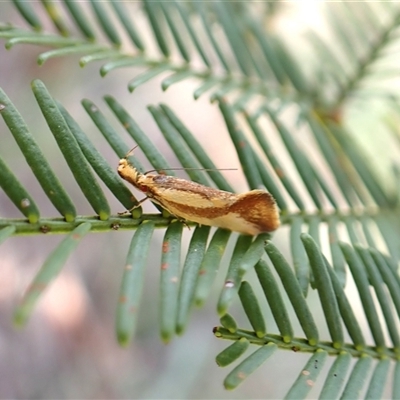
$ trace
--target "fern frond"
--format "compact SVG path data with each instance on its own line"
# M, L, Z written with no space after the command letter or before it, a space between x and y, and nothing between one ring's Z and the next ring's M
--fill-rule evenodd
M392 90L391 83L398 75L394 67L396 62L392 49L398 47L398 32L400 25L400 11L396 4L382 3L357 5L344 2L340 2L327 8L326 13L334 40L329 43L316 32L312 32L309 36L319 54L323 53L326 57L321 57L319 67L325 77L331 84L325 85L336 94L328 99L328 90L322 102L322 108L326 114L338 117L346 102L364 101L368 98L380 98L387 101L396 96L396 91Z
M127 11L125 5L114 3L99 5L96 1L90 2L90 8L84 12L92 14L92 18L83 18L84 13L82 5L74 1L67 0L65 4L70 14L66 15L53 4L46 8L57 29L59 35L40 32L45 24L30 7L21 2L16 2L17 7L27 22L34 28L34 32L8 26L0 31L0 36L7 39L6 47L10 48L19 43L27 43L52 46L57 48L43 53L37 58L40 66L50 58L84 53L80 61L81 66L97 60L108 60L100 69L100 73L103 77L113 70L124 67L145 67L147 71L133 78L127 87L132 92L139 86L167 71L174 73L162 81L161 86L165 91L173 84L189 78L199 79L204 82L194 93L195 99L215 85L220 85L219 91L210 96L212 100L239 88L249 99L260 94L265 96L280 89L278 84L300 81L299 72L292 66L288 77L281 68L287 64L288 55L280 50L281 45L269 44L277 40L273 37L267 38L262 33L261 22L255 16L255 11L242 6L235 6L228 3L213 3L207 4L197 3L161 2L157 3L144 1L142 11L146 13L159 52L155 57L150 45L145 45L136 27L136 15ZM201 19L208 41L194 27L196 16L193 12L192 5ZM71 21L79 28L84 37L80 37L66 27ZM216 23L220 25L223 35L217 38L213 27ZM130 39L130 44L120 38L119 30L125 31ZM206 53L211 46L219 60L213 60L213 55ZM112 12L116 18L116 23L108 17ZM100 30L104 37L93 32ZM233 20L237 22L236 26L231 24ZM203 62L199 66L198 57ZM254 44L262 50L260 53ZM103 41L105 36L109 42ZM188 31L188 36L182 33Z
M267 262L261 260L256 267L257 275L280 332L279 336L267 332L261 309L249 283L244 281L240 285L239 295L244 311L254 331L246 331L229 322L226 327L222 318L223 327L215 328L214 333L219 338L236 341L217 357L217 365L225 366L237 360L246 350L250 342L261 347L232 370L225 380L225 387L231 389L235 387L261 364L257 355L262 349L271 355L267 348L289 349L298 352L310 352L314 354L309 360L287 394L287 398L295 398L304 397L311 387L304 383L304 370L309 372L305 375L314 383L324 365L315 359L323 361L328 354L337 358L322 389L321 395L338 396L340 392L340 386L333 388L332 374L336 374L339 366L343 367L341 381L346 384L341 395L352 397L356 391L360 389L360 377L366 381L365 371L369 369L374 358L378 360L367 393L377 393L378 398L385 384L380 380L389 366L389 359L394 360L398 364L398 353L399 349L398 334L393 317L393 313L388 310L397 303L397 295L389 295L385 288L393 285L393 280L391 267L377 250L358 246L354 249L349 244L341 244L342 250L354 278L368 324L375 341L374 346L367 346L361 328L360 316L353 312L350 300L346 295L334 271L321 252L312 237L303 233L301 237L313 274L315 287L318 291L320 302L331 338L331 342L321 341L317 329L293 272L277 248L268 241L265 249L283 284L284 288L303 330L305 338L294 338L290 328L282 325L281 317L291 327L290 317L287 320L287 308L280 299L278 305L276 299L282 298ZM378 315L378 306L372 299L370 284L375 291L386 322L385 327L390 335L392 348L386 341ZM346 371L351 357L360 358L352 372L345 381ZM345 326L352 342L345 344L343 326ZM313 377L313 372L318 373Z

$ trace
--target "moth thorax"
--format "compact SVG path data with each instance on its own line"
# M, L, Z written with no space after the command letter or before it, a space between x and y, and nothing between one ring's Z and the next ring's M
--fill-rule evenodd
M153 181L151 178L151 176L148 176L144 174L142 174L136 170L135 169L136 175L135 180L135 184L140 191L147 192L150 185L151 187L153 183Z

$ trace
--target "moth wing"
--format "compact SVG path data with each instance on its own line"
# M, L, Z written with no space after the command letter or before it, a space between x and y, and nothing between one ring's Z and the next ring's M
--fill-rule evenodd
M280 225L279 210L273 197L270 193L263 190L252 190L252 191L238 195L237 199L231 207L230 206L229 212L235 214L238 219L244 219L248 222L257 226L260 232L270 232L276 230Z
M196 208L215 208L228 207L234 203L237 197L237 196L231 193L212 188L193 182L173 177L164 176L157 180L157 188L153 188L153 194L163 203L173 203L177 205L189 205Z
M204 225L215 226L247 234L254 235L264 232L270 232L276 230L280 224L278 207L272 195L264 190L253 190L239 195L215 189L189 181L169 176L158 175L154 176L143 176L144 182L138 182L146 186L148 195L174 215L178 217Z

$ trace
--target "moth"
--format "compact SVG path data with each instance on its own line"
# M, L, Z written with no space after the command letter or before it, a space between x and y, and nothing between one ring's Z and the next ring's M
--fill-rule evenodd
M140 173L133 165L129 164L127 157L131 152L119 161L118 171L119 175L146 195L144 199L140 200L136 207L146 200L150 199L164 208L179 219L195 222L201 225L213 226L230 230L249 235L257 235L264 232L272 232L280 226L279 211L273 196L265 190L254 190L240 194L236 194L212 188L187 180L165 175L150 173Z

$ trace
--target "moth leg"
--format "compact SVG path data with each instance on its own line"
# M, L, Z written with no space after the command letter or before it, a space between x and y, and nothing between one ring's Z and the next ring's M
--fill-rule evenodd
M187 228L189 229L187 230L191 230L190 226L188 225L186 221L187 221L187 220L180 218L172 214L170 215L172 215Z
M140 200L131 208L123 212L118 212L118 215L123 215L139 207L141 204L142 203L148 199L150 198L146 196L146 197Z
M190 226L187 224L186 220L182 219L180 220L179 221L185 225L188 229L189 230L191 230Z
M164 207L165 210L173 217L179 222L181 222L183 224L190 230L190 226L188 225L186 221L188 220L179 217L174 214Z
M142 203L148 199L150 198L147 195L146 197L138 201L137 204L135 204L132 208L128 210L129 212L139 207Z

